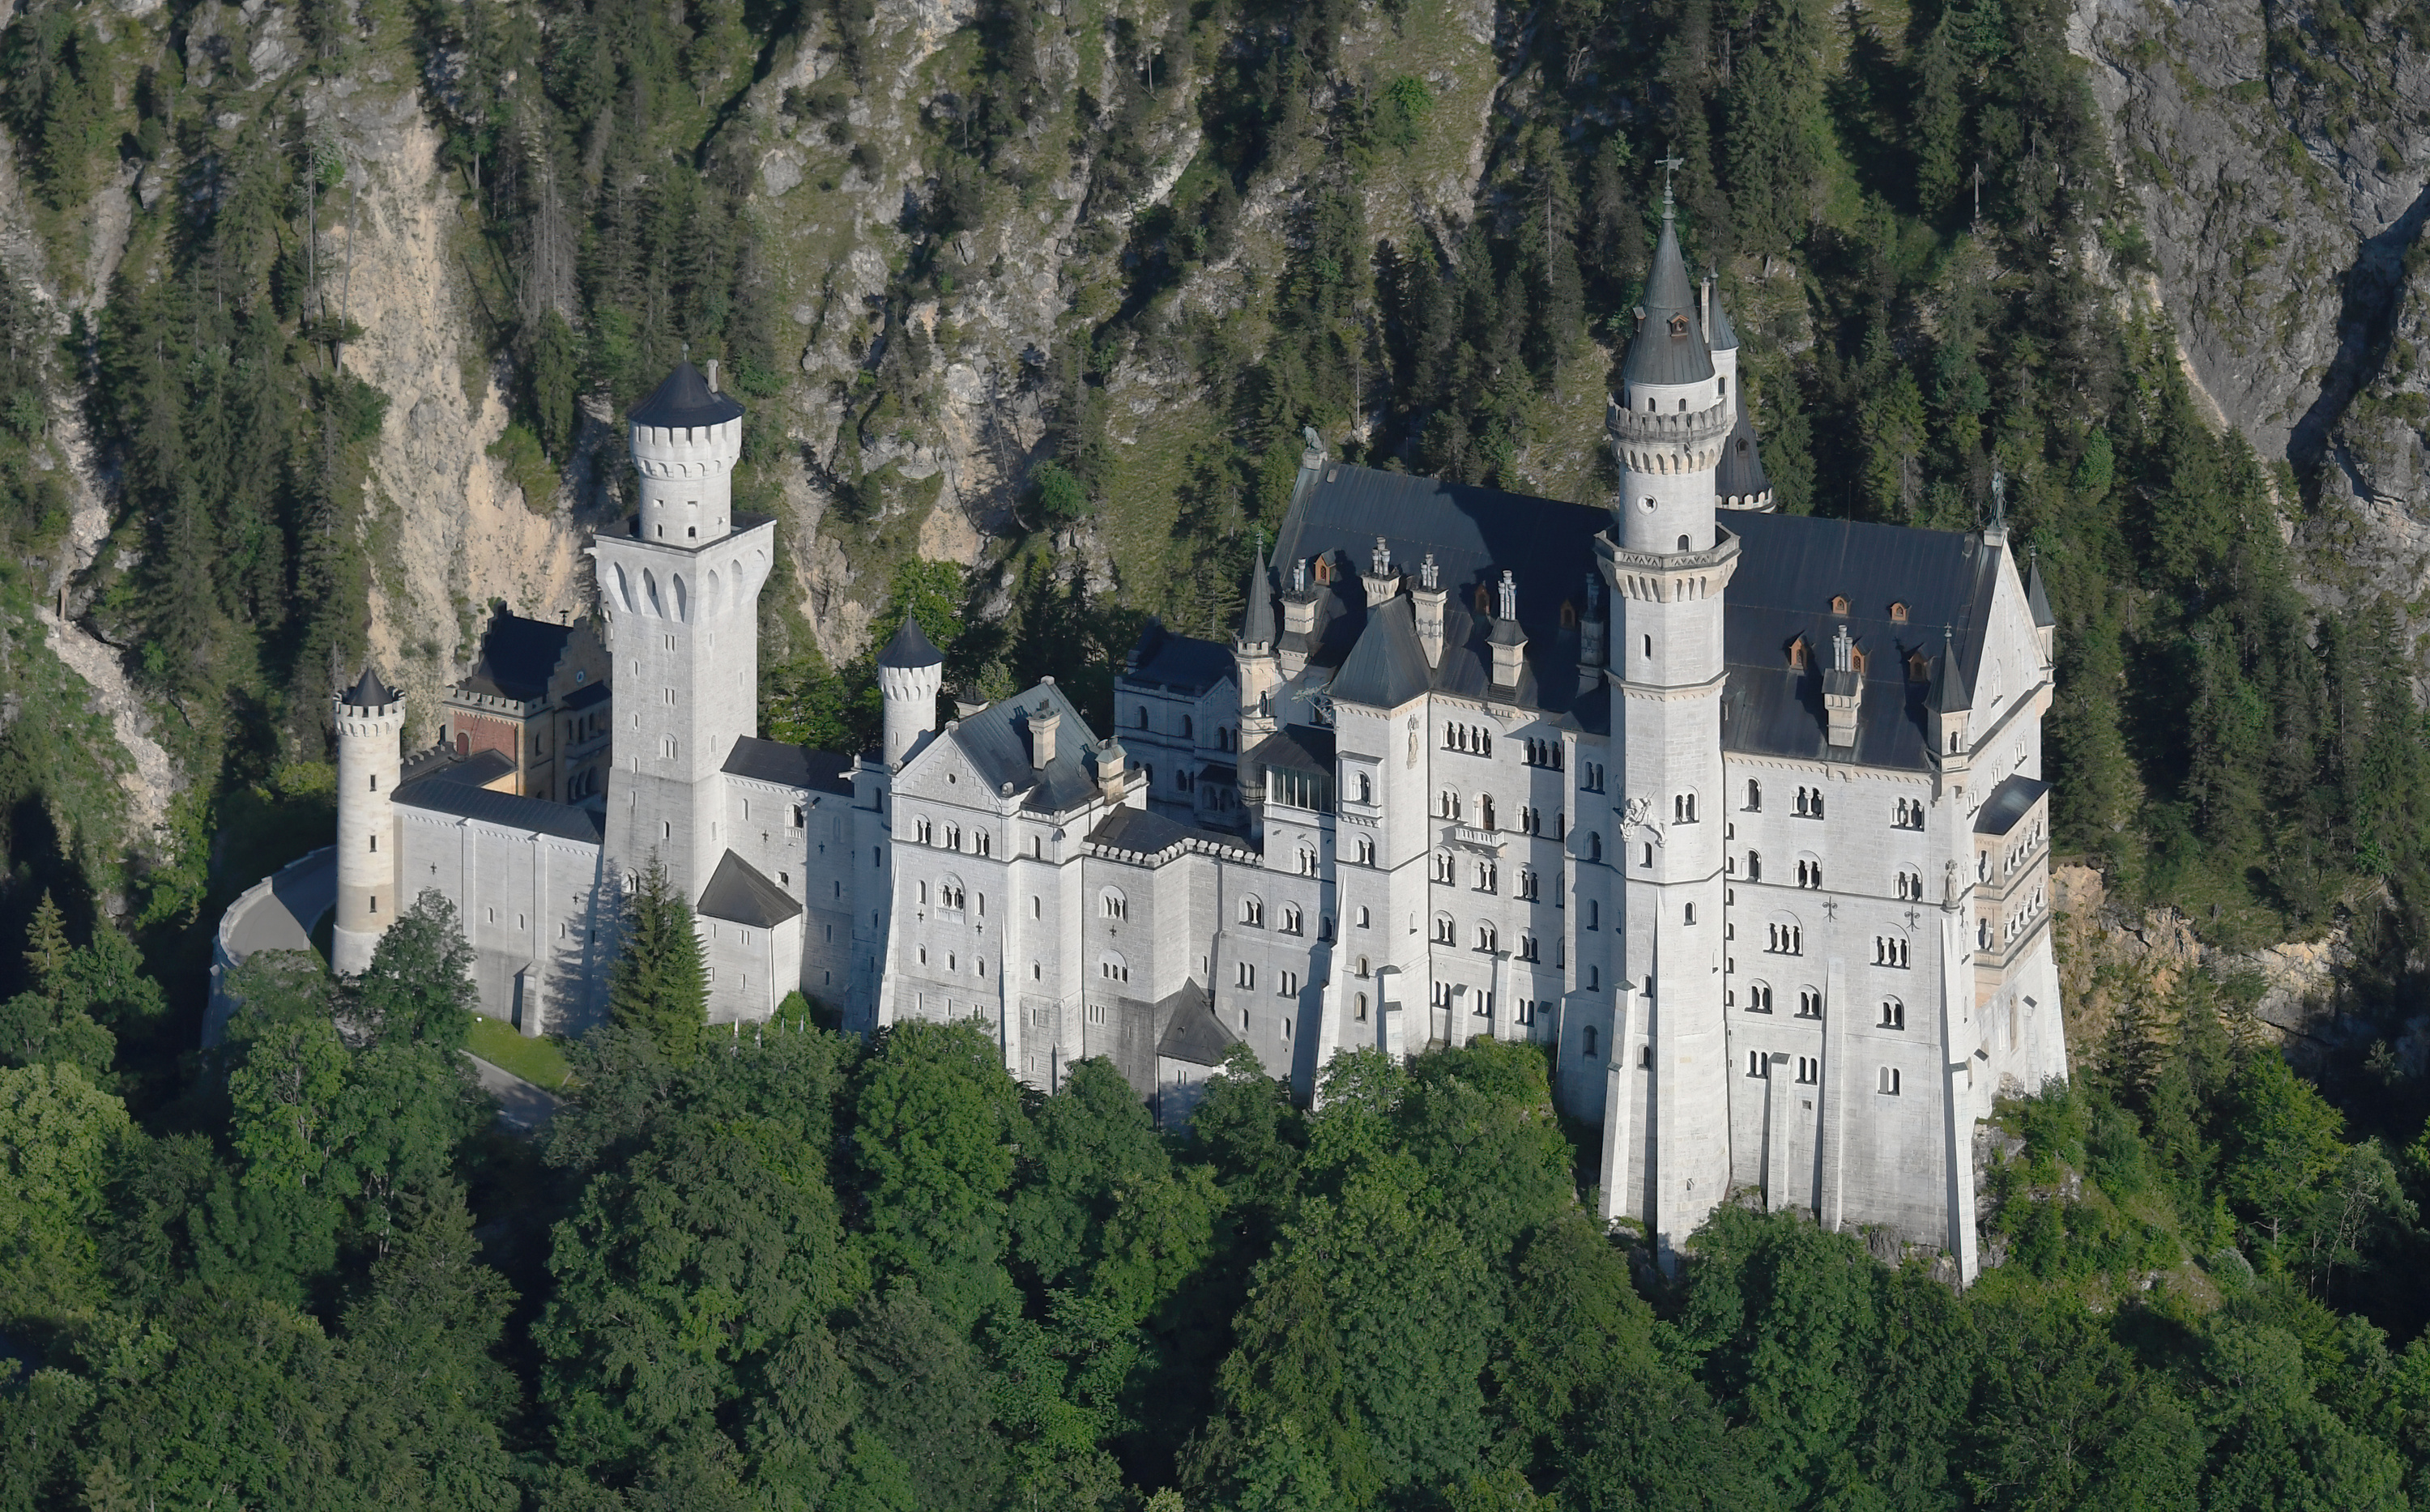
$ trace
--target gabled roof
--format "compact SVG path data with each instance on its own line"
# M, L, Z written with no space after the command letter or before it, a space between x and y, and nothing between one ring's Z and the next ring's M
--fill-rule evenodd
M772 928L800 914L803 906L730 849L724 853L699 899L694 912L714 920L756 927Z
M879 656L876 665L889 668L912 669L940 665L943 658L927 638L914 616L907 613L900 626Z
M448 779L444 768L440 773L399 786L392 799L397 806L579 842L598 843L602 830L600 818L593 810L494 790Z
M744 408L729 395L712 390L703 374L687 359L679 363L653 393L628 411L628 421L635 425L673 428L711 426L741 418Z
M851 773L857 763L854 757L746 735L738 739L721 770L727 773L768 783L850 797L853 791Z
M458 686L472 692L528 702L544 697L548 681L560 660L576 627L524 618L501 607L494 612L484 630L471 673Z
M1710 355L1695 305L1695 291L1680 253L1673 218L1666 212L1647 289L1640 307L1644 317L1631 340L1622 374L1625 384L1678 385L1703 381L1715 375Z
M1608 509L1330 462L1322 472L1303 474L1278 536L1276 561L1326 557L1344 566L1364 562L1380 536L1405 572L1433 555L1447 603L1444 619L1445 649L1440 666L1427 670L1421 653L1412 671L1403 649L1377 648L1382 663L1363 663L1350 690L1336 685L1333 696L1368 704L1368 691L1389 696L1415 674L1439 690L1484 700L1492 691L1487 640L1493 623L1473 613L1478 589L1491 592L1503 571L1510 571L1520 593L1518 625L1529 642L1517 702L1558 712L1577 697L1576 633L1561 626L1562 604L1583 608L1595 536L1610 524ZM1307 650L1318 690L1362 643L1371 617L1360 574L1342 570L1329 585L1310 585L1318 596L1316 628ZM1387 603L1408 604L1405 593Z
M1912 653L1939 654L1942 624L1953 626L1961 673L1980 657L2002 555L1972 535L1806 516L1746 513L1726 516L1723 526L1740 539L1739 564L1725 594L1724 637L1728 684L1723 699L1723 742L1726 751L1816 759L1845 759L1874 767L1929 771L1933 756L1924 730L1926 688L1907 679L1907 658ZM1814 649L1829 645L1835 625L1843 623L1866 657L1854 748L1828 748L1820 656L1802 670L1789 667L1786 649L1801 634ZM1835 594L1850 603L1844 618L1829 612ZM1892 620L1891 605L1906 606L1906 621Z
M1079 712L1055 683L1043 682L1018 695L998 701L975 714L954 722L907 763L907 772L924 767L949 745L966 760L989 793L1025 794L1022 806L1035 812L1061 813L1087 804L1099 791L1094 764L1096 738ZM1032 766L1028 716L1042 705L1058 716L1055 754L1042 773ZM902 791L903 780L898 775L895 790Z
M1159 687L1199 695L1231 678L1235 673L1234 653L1229 646L1218 642L1159 630L1152 640L1144 640L1138 653L1138 664L1124 672L1123 682Z

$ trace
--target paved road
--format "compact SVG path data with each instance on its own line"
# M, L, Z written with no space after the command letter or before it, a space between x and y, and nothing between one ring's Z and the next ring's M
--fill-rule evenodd
M560 1101L551 1093L466 1051L465 1055L474 1064L481 1086L500 1103L500 1122L520 1132L532 1132L548 1122Z

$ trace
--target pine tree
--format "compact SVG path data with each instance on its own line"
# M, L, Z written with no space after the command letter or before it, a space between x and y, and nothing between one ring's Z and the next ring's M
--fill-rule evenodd
M610 974L608 1007L611 1022L647 1037L666 1058L677 1064L688 1064L698 1049L707 1015L707 972L690 905L672 886L664 867L653 856L624 906L621 949Z
M63 916L47 888L42 895L28 928L27 946L23 957L33 988L47 995L56 995L59 979L72 953L66 934Z

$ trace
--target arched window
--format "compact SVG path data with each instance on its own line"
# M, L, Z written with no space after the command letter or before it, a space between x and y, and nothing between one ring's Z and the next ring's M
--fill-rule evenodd
M940 883L938 901L940 906L946 909L960 910L964 908L966 896L962 883L958 878L949 875Z
M1589 842L1589 861L1600 863L1603 857L1603 849L1600 835L1596 832L1589 832L1588 837Z
M1786 955L1802 955L1802 926L1792 914L1777 913L1767 922L1766 949L1768 953Z
M1769 1013L1773 1011L1773 989L1769 984L1761 981L1751 982L1747 991L1747 1010L1751 1012Z
M1761 787L1758 780L1750 778L1746 783L1746 791L1745 807L1749 812L1761 811Z
M1112 921L1127 921L1127 897L1119 889L1110 887L1103 889L1100 894L1099 917Z
M1747 878L1752 882L1760 882L1762 878L1762 860L1759 853L1751 850L1747 856Z
M1361 992L1355 996L1355 1014L1356 1022L1364 1022L1369 1019L1369 1001L1367 993Z
M1880 1005L1880 1028L1905 1030L1905 1011L1903 1003L1895 998L1885 998Z
M1284 932L1296 935L1303 933L1303 914L1299 905L1288 903L1283 906L1281 927Z
M1691 823L1697 822L1697 799L1693 791L1674 795L1674 823Z
M1591 1058L1598 1055L1598 1036L1596 1028L1592 1026L1585 1026L1582 1031L1582 1056Z
M1906 970L1910 962L1909 942L1903 933L1893 929L1889 932L1874 936L1874 965Z
M1810 853L1804 853L1796 859L1796 885L1805 889L1820 889L1822 885L1822 872L1821 860Z
M1131 979L1125 957L1119 952L1107 951L1100 955L1100 978L1112 982L1126 983Z
M1371 926L1372 914L1369 908L1361 905L1356 911L1356 926L1363 929Z
M1194 739L1193 721L1189 714L1182 714L1180 721L1180 734L1184 739Z
M1370 958L1364 955L1356 956L1355 974L1358 977L1363 979L1371 976Z
M1480 921L1475 925L1476 949L1481 952L1491 952L1497 948L1498 934L1493 924L1488 922Z
M1479 794L1476 805L1479 827L1489 830L1496 829L1494 802L1490 794Z
M1240 922L1244 925L1254 927L1263 927L1263 907L1261 900L1255 895L1246 895L1240 901Z
M1456 944L1456 922L1449 914L1440 914L1435 918L1434 939L1437 943Z
M1356 775L1356 801L1362 804L1373 803L1373 784L1369 774L1362 773Z
M1306 876L1317 875L1319 859L1318 853L1313 849L1303 845L1297 852L1297 868L1299 874Z
M1800 988L1798 999L1797 1017L1805 1019L1821 1019L1823 1015L1823 998L1819 989L1808 986Z

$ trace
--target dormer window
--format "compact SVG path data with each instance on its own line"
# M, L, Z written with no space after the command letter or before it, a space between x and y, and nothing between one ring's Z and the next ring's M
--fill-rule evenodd
M1889 606L1889 616L1892 623L1906 623L1909 617L1907 606L1903 602L1894 602Z
M1689 322L1684 313L1674 313L1669 320L1670 334L1675 338L1687 336L1689 329Z
M1315 580L1320 584L1329 584L1332 580L1332 566L1328 556L1319 556L1315 561L1314 567Z
M1930 663L1921 650L1909 654L1907 660L1907 674L1910 680L1921 683L1928 683L1930 679Z
M1831 600L1830 612L1836 617L1846 617L1849 612L1849 600L1843 595L1834 595Z
M1866 673L1868 662L1867 655L1860 649L1851 647L1849 655L1850 668L1860 676Z
M1807 647L1802 636L1792 640L1788 648L1789 666L1793 670L1802 671L1807 667Z
M1565 600L1560 606L1560 623L1564 629L1575 629L1578 624L1578 614L1574 604Z
M1479 616L1490 615L1491 608L1491 600L1487 587L1481 584L1475 589L1474 599L1474 610Z

